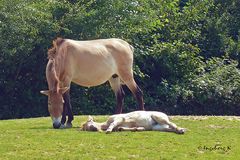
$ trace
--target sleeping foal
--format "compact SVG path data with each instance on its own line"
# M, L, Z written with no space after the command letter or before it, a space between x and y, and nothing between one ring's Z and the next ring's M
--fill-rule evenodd
M87 131L106 131L106 133L110 133L113 131L151 131L149 130L157 131L174 132L178 134L184 134L185 130L184 128L180 128L176 126L177 125L169 121L169 119L167 115L161 112L151 111L135 111L130 113L122 114L118 114L110 116L106 122L100 123L94 122L93 118L90 116L88 117L88 121L82 125L82 130Z

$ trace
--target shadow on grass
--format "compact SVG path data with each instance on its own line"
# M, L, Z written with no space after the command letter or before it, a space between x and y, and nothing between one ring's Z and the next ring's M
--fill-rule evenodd
M49 126L37 126L39 127L34 127L28 128L34 130L46 129L59 130L66 130L73 129L80 130L80 127L64 128L65 129L54 129L53 127Z
M34 130L47 129L54 129L52 127L46 126L40 126L36 127L32 127L28 129Z

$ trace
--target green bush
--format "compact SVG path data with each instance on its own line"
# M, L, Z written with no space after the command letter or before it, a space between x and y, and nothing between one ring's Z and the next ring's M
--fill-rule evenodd
M200 108L200 112L207 114L231 114L235 112L239 113L240 109L239 107L240 95L240 70L237 68L238 62L223 58L213 58L206 61L205 71L199 76L195 79L192 80L191 89L194 94L193 100L195 105L196 105Z
M15 0L12 1L1 1L0 6L1 6L0 13L1 20L0 23L0 33L1 37L0 46L1 46L0 50L1 55L0 62L0 88L2 94L0 98L1 106L0 111L1 109L0 119L7 118L14 118L29 117L43 115L47 115L47 109L45 100L39 93L40 88L46 88L45 72L46 58L46 52L53 38L60 28L54 20L52 16L52 8L54 5L47 1L37 2L30 2Z
M47 61L47 50L51 45L53 39L59 36L66 38L83 40L90 39L115 37L124 39L135 47L134 72L136 81L143 90L146 108L150 110L159 110L171 114L240 114L239 103L239 57L240 49L239 30L240 26L239 15L239 0L224 1L216 0L206 0L202 1L194 0L155 1L145 0L133 1L87 1L83 0L77 1L50 1L2 0L0 4L0 88L0 119L42 116L48 115L47 108L47 97L42 96L39 91L47 88L45 73L45 68ZM115 109L115 98L109 84L91 88L85 88L72 84L71 93L73 109L75 114L112 114ZM124 87L126 94L124 112L136 110L136 102L128 89Z

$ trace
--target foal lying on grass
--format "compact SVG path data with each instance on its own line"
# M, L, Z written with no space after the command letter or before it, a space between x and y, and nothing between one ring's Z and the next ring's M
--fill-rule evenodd
M130 113L122 114L118 114L110 116L106 122L100 123L94 122L93 118L90 116L88 117L88 121L83 124L82 126L82 130L87 131L106 131L106 133L110 133L113 131L151 131L149 130L157 131L174 132L178 134L184 134L185 130L184 128L180 128L176 126L177 125L169 121L169 119L167 115L161 112L151 111L135 111Z

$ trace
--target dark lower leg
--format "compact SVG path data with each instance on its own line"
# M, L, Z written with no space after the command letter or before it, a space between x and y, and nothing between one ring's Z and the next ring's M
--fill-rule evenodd
M121 88L117 91L116 95L117 105L115 113L118 114L122 113L123 104L124 100L124 96L125 94L122 87L119 87Z
M135 96L139 106L139 110L145 110L144 106L143 95L143 94L140 88L137 86L137 89L135 93Z
M62 115L61 124L63 124L64 125L66 121L66 118L67 108L65 104L65 102L63 106L63 111Z
M68 111L68 119L67 123L71 123L74 119L73 112L72 111L72 107L70 103Z
M70 92L68 91L66 92L65 92L63 96L65 104L64 102L64 104L66 107L66 113L68 116L68 118L67 123L71 123L74 118L73 116L72 107L70 101Z

